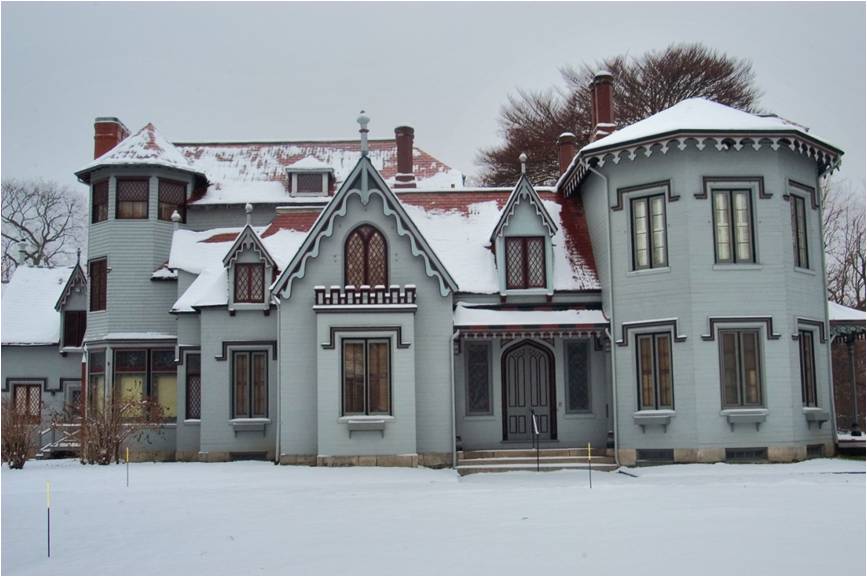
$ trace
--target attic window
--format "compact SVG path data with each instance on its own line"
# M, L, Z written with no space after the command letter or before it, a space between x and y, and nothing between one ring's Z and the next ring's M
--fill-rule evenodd
M324 178L326 173L295 173L293 177L295 184L294 192L301 194L324 194L325 190L324 183L328 181Z

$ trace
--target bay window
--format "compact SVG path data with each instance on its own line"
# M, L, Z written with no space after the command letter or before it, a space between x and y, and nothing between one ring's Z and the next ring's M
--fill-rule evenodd
M177 416L177 368L174 361L174 349L158 349L151 351L151 384L150 396L158 403L162 410L164 419L173 421Z
M809 259L807 239L806 214L806 202L804 197L792 194L790 197L794 262L796 267L807 269L809 268Z
M667 265L665 198L663 194L650 196L632 199L631 203L632 223L633 270L639 270L666 267Z
M104 351L91 351L88 356L88 369L87 390L88 410L97 413L104 411L105 401L105 363L106 355Z
M101 180L103 181L94 182L92 186L91 221L93 223L101 222L107 220L108 216L108 180Z
M177 210L181 218L181 222L186 222L186 184L183 182L163 179L159 179L158 198L158 220L171 221L172 213Z
M148 219L149 192L149 180L145 178L130 178L120 179L117 179L116 206L116 219Z
M712 189L713 221L716 263L755 263L755 257L751 189Z
M673 409L673 386L671 340L671 333L652 333L636 335L637 351L637 369L639 389L639 410Z
M817 402L816 373L815 364L814 335L813 331L807 330L799 330L799 350L801 377L802 399L803 405L807 407L817 407Z
M754 329L747 329L729 330L719 330L720 354L720 364L723 404L724 408L755 407L762 407L762 386L761 365L759 343L759 331Z

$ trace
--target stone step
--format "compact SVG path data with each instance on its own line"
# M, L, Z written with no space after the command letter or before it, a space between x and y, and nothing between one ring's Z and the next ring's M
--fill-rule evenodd
M516 456L492 458L474 458L470 459L462 458L458 458L458 465L475 466L506 464L531 464L535 465L536 461L535 455L531 456ZM587 457L561 456L550 456L546 455L539 458L539 462L543 464L570 464L587 466ZM592 465L599 464L613 464L614 460L610 457L592 456L590 460Z
M468 450L458 452L458 459L468 459L522 457L536 457L536 450L531 448L517 448L515 449ZM586 448L543 448L539 450L541 456L560 457L584 457L586 460L587 452ZM607 456L607 450L604 448L594 448L591 452L591 456L598 456L603 457Z
M519 471L536 472L536 464L512 464L506 463L504 464L482 465L478 466L472 465L459 465L456 470L462 476L481 473L491 473L514 472ZM541 464L539 468L539 472L546 472L562 470L587 470L587 464L556 463L552 464ZM591 463L591 469L596 472L607 472L615 470L619 467L613 463Z

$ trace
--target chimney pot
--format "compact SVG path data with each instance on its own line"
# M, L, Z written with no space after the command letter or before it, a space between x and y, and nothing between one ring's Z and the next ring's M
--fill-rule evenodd
M413 159L414 129L409 126L398 126L395 130L395 136L397 152L397 174L395 180L395 188L416 188L416 180L413 171Z
M94 122L94 159L98 158L112 149L130 135L129 131L125 125L116 117L97 117Z
M605 69L597 72L591 84L591 106L593 130L591 141L599 140L615 131L615 121L613 99L613 75Z
M560 176L566 172L577 152L577 138L572 132L564 132L559 136L557 140L559 156L559 168Z

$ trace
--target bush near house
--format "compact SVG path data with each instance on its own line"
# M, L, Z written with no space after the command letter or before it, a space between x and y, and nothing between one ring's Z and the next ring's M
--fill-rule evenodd
M39 419L25 413L16 410L15 406L11 401L6 400L2 401L2 430L0 434L2 438L2 461L7 463L10 469L22 469L29 458L35 453L37 436L39 431L40 423Z

